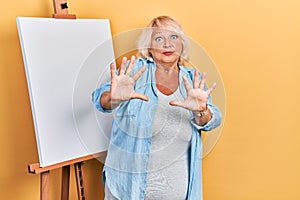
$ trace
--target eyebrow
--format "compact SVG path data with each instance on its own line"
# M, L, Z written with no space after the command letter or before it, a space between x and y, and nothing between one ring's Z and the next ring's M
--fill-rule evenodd
M160 31L161 32L156 32L152 33L152 37L155 37L157 35L166 35L164 33ZM169 35L173 36L171 35L175 35L179 36L179 34L175 32L170 31L169 34Z
M163 33L161 32L156 32L152 33L153 36L158 35Z

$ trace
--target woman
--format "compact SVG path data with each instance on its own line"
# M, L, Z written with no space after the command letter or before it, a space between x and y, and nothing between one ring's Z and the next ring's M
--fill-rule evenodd
M103 178L105 185L105 199L150 199L194 199L202 199L202 155L201 130L207 131L219 126L221 119L221 111L211 103L210 93L215 89L215 84L207 90L205 83L205 73L201 76L197 70L183 66L187 58L188 42L179 23L167 16L160 16L152 20L140 37L138 43L139 52L137 61L134 56L128 61L123 57L118 73L112 63L110 67L111 73L111 82L103 84L93 93L93 101L98 110L105 112L113 112L114 117L110 142L103 172Z

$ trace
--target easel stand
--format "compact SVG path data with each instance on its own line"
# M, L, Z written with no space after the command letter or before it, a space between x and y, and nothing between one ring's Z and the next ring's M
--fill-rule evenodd
M75 174L76 178L77 191L78 195L78 200L87 200L85 193L84 186L84 174L82 168L84 161L90 160L95 158L99 158L105 156L105 152L101 153L95 154L94 155L90 155L75 159L64 162L49 166L45 167L40 167L40 164L38 163L28 165L28 169L29 173L38 174L40 174L40 199L43 200L50 200L50 171L55 169L62 168L62 175L61 196L61 200L68 200L69 198L69 194L70 172L70 165L74 165Z
M55 13L53 14L53 18L62 19L76 19L76 15L72 14L68 14L68 9L67 0L53 0L54 6L54 11Z
M62 177L61 200L69 200L69 194L70 172L70 165L74 165L76 179L78 196L78 200L86 200L84 188L84 178L82 169L82 165L84 161L89 160L95 158L95 155L91 155L57 164L45 167L40 167L40 164L38 163L28 165L29 173L40 174L40 200L50 200L50 171L55 169L62 168ZM53 18L60 19L76 19L76 15L68 14L68 9L67 0L53 0L54 9L55 13L53 14Z

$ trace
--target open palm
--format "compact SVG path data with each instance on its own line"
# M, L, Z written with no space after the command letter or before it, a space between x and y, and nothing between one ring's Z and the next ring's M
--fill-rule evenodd
M204 89L206 78L206 73L204 73L200 82L200 84L198 84L199 80L199 72L196 70L194 75L193 88L190 85L187 79L187 77L183 76L184 85L187 92L187 97L186 99L182 101L178 101L174 100L170 101L170 105L177 106L190 110L194 112L199 112L206 110L208 98L211 92L215 89L216 85L216 83L213 84L210 88L205 91Z
M129 64L126 70L125 69L127 59L125 56L122 60L118 75L116 74L116 70L114 65L113 62L110 66L111 76L111 86L110 93L111 99L113 104L117 104L123 101L137 98L143 100L148 101L148 97L146 95L137 93L134 90L134 86L135 82L139 79L146 68L145 67L141 68L138 72L131 77L130 74L132 72L134 63L135 62L135 58L136 57L132 56Z

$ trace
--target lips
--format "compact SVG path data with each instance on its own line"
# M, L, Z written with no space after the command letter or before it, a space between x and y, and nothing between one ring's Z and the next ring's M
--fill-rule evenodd
M167 51L162 53L167 56L170 56L175 52L171 51Z

